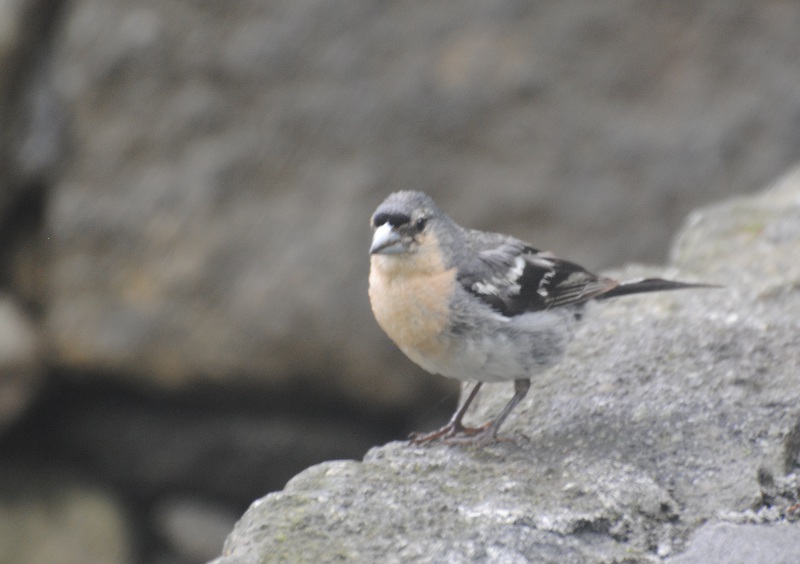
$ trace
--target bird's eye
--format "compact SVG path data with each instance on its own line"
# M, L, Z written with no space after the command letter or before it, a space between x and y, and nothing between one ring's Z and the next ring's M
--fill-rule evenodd
M414 226L417 231L422 231L425 227L427 222L427 218L420 218L415 221Z

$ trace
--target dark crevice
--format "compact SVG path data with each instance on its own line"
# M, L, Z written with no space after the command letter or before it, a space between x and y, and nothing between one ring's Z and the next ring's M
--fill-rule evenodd
M168 397L146 394L121 386L95 381L74 381L54 378L25 415L0 437L0 450L7 456L39 461L43 464L65 465L118 489L143 498L155 499L166 493L207 494L211 491L219 502L247 503L270 491L282 488L286 480L311 464L335 458L361 458L369 447L406 436L410 429L406 418L396 415L377 416L356 405L334 405L317 398L272 397L259 403L258 397L267 398L268 394L254 394L247 400L198 392ZM160 462L166 466L161 474L149 466ZM185 465L188 475L180 470ZM270 460L277 455L281 461Z
M788 474L797 470L800 466L800 422L799 420L787 435L784 440L784 471Z
M71 475L109 491L122 502L133 526L138 561L148 561L152 555L170 553L154 519L159 503L169 499L201 499L240 516L252 501L283 487L287 480L312 464L334 459L361 459L370 447L407 435L407 421L399 415L381 417L356 405L336 405L322 397L259 393L231 394L209 389L169 395L151 394L122 385L61 374L54 376L27 413L0 436L0 448L5 462L0 462L0 471L11 462L42 470L45 483L53 473Z
M39 287L44 277L41 271L44 267L42 239L46 201L55 171L63 158L63 116L59 113L48 75L53 52L53 42L58 30L66 0L41 0L25 3L19 7L20 38L4 56L4 75L0 81L0 100L3 110L0 114L0 231L0 291L14 295L34 318L41 314L43 288Z
M47 193L47 187L43 184L32 185L21 191L18 198L5 209L0 221L0 286L0 290L15 296L31 317L35 319L40 318L42 313L44 288L40 287L43 276L44 263L43 234Z

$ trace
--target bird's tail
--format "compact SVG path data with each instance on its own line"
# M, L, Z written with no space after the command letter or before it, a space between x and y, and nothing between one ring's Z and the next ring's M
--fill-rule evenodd
M698 283L688 283L666 280L658 278L648 278L621 282L620 284L597 296L595 299L604 299L639 293L686 289L715 288L721 288L717 285Z

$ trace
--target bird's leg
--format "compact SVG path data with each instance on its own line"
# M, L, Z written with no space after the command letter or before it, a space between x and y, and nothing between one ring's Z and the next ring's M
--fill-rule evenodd
M478 428L467 428L463 426L462 420L468 408L476 396L483 383L479 381L474 386L467 397L459 408L455 412L447 424L438 430L425 434L417 433L413 433L409 436L411 444L423 444L441 438L453 437L462 433L470 435L481 432L487 425L482 426Z
M530 386L530 379L518 379L514 381L515 394L502 411L493 421L474 430L465 437L457 437L449 436L445 437L445 442L456 444L483 444L500 440L498 433L500 427L508 416L523 399L528 393Z
M497 418L490 424L489 428L493 431L493 435L496 437L500 427L508 416L525 397L529 391L530 385L530 379L518 379L514 381L515 394Z

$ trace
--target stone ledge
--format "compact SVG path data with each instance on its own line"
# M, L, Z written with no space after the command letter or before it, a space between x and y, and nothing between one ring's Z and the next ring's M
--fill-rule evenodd
M784 477L798 466L795 430L800 420L800 346L800 260L800 173L793 172L774 188L752 198L740 198L695 212L677 239L668 275L724 284L723 290L683 292L623 299L594 307L576 339L569 359L533 384L532 393L507 424L514 441L480 449L437 445L418 447L399 442L372 449L362 461L326 462L298 474L283 490L256 501L237 524L215 564L273 561L358 561L649 562L653 561L698 562L697 539L709 534L705 522L722 520L726 512L753 512L797 500L797 490L768 496L764 476ZM493 385L472 414L479 419L500 408L511 393L510 385ZM800 554L798 528L773 526L763 534L780 535L784 553ZM625 272L665 273L660 270L630 267Z

